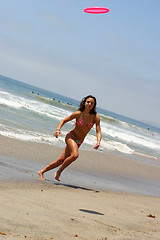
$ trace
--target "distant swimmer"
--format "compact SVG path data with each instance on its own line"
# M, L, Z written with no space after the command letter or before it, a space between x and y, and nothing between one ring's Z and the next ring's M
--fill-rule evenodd
M79 154L79 148L83 142L86 136L89 132L95 123L96 126L97 142L94 147L96 151L99 147L101 139L100 119L96 111L96 98L90 95L84 98L83 98L81 102L78 110L59 122L57 129L54 134L54 135L57 139L60 134L61 136L61 132L60 130L64 124L75 119L76 121L75 126L72 130L68 132L65 138L66 146L63 152L59 157L58 159L51 163L43 169L38 172L39 175L42 180L45 180L44 176L44 173L55 168L59 167L59 169L55 174L54 176L57 181L60 181L60 178L61 174L65 168L78 158Z

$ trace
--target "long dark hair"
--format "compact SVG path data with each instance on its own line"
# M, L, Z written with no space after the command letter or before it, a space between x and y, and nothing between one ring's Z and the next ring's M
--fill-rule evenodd
M97 102L95 97L91 95L87 95L89 96L84 97L80 103L79 109L77 110L81 110L79 111L83 112L85 108L85 103L88 98L90 98L94 99L94 107L90 110L90 114L96 114L97 113L96 110L96 106Z

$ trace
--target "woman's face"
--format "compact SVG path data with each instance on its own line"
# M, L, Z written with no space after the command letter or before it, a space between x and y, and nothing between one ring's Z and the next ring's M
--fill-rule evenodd
M94 99L92 98L87 98L85 104L85 109L89 110L89 111L94 107L95 103Z

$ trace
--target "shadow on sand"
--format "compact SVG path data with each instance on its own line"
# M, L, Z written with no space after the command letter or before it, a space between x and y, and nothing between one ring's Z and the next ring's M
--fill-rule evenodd
M85 187L83 187L75 185L60 183L59 182L55 183L54 181L47 179L46 180L46 181L51 182L53 182L55 186L56 185L63 186L75 189L79 189L83 190L90 191L97 193L99 193L99 191L97 190Z
M99 215L104 215L104 214L96 211L84 209L80 209L78 210L86 213L87 213Z

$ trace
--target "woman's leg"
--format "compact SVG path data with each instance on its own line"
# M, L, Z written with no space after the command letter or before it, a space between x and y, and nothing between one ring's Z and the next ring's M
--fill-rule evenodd
M74 161L78 158L79 155L77 143L71 138L67 136L66 137L66 143L68 148L70 152L70 154L63 162L59 169L55 174L55 179L58 181L60 181L60 176L63 170L68 166Z
M66 158L70 156L70 152L68 147L66 145L66 147L63 152L56 161L55 161L51 163L46 167L40 171L38 173L41 179L44 180L45 180L43 176L44 173L57 167L63 163Z

